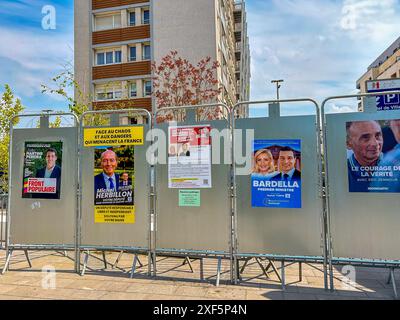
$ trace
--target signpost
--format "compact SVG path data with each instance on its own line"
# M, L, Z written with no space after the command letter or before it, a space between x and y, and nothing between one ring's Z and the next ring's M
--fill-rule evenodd
M392 91L396 91L400 90L400 78L392 78L394 79L375 80L369 81L368 80L366 84L367 88L367 93L379 93ZM395 110L400 110L400 95L392 94L376 96L376 105L378 111Z

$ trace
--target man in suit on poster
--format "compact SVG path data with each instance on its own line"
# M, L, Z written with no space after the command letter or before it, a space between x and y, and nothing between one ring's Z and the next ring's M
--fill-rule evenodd
M118 192L120 181L119 183L120 178L119 175L115 173L115 171L118 165L117 156L115 152L111 150L107 150L101 154L101 165L103 172L95 176L95 184L94 182L95 190L95 195L97 192L97 190L103 189L109 191Z

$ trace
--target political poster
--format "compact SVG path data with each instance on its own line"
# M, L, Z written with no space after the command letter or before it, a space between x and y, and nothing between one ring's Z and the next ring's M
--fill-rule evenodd
M95 147L94 152L94 196L95 218L95 223L131 224L135 223L134 188L134 146L115 146L113 147Z
M253 165L251 175L251 185L252 207L289 208L301 208L302 204L301 194L301 140L255 140L253 143Z
M347 156L348 178L349 192L360 193L400 193L400 119L395 119L391 120L375 120L346 122L346 138Z
M212 188L211 173L211 139L210 134L211 128L208 124L201 126L192 126L170 127L168 134L168 184L169 188L184 189Z
M61 190L62 160L62 147L63 143L61 142L25 142L24 154L23 177L23 183L22 198L49 199L60 199Z

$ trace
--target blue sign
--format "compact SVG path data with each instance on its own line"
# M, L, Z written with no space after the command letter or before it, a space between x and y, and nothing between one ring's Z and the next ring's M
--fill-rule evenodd
M302 204L301 197L301 140L255 140L253 148L253 168L251 176L252 207L290 208L301 208Z
M400 79L388 79L386 80L376 80L367 82L367 93L382 93L392 91L400 91ZM385 95L376 96L376 105L378 111L395 110L400 110L400 95L396 94L389 94Z

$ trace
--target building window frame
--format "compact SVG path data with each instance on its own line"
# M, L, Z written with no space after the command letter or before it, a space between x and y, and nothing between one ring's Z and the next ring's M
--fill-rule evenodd
M114 50L108 49L110 50L104 50L96 51L95 56L96 62L96 66L110 65L123 63L122 62L122 50L120 49L112 49Z
M130 46L129 49L129 61L132 62L137 61L137 49L136 45L134 46ZM134 49L134 56L133 58L132 52Z
M121 14L119 13L112 13L107 15L95 16L94 19L94 30L97 31L101 31L108 30L117 29L122 27L122 23ZM108 17L112 17L112 26L109 26L105 28L101 28L99 29L97 21L98 18L106 18ZM119 17L119 23L117 23L116 18Z
M143 44L142 49L142 60L151 60L151 45L149 44Z
M148 9L143 9L142 12L142 23L143 25L147 25L150 24L150 10Z
M137 25L136 18L136 12L134 11L132 11L128 13L128 18L129 26L135 26Z
M122 99L122 88L118 86L114 86L116 87L107 87L101 90L96 90L96 101L113 101Z
M129 92L130 98L134 98L138 97L137 86L137 82L135 81L136 82L131 82L129 86Z
M151 80L143 80L143 96L146 97L150 97L152 93L152 84Z

